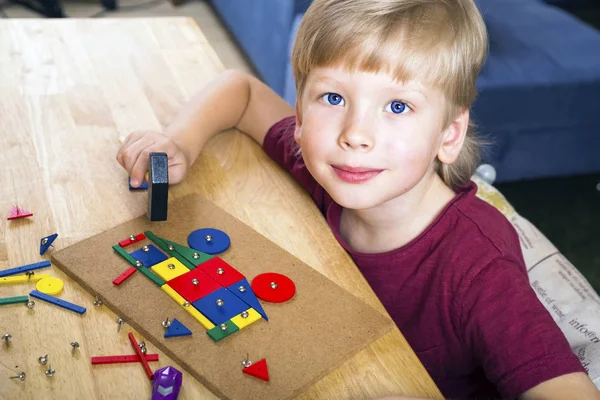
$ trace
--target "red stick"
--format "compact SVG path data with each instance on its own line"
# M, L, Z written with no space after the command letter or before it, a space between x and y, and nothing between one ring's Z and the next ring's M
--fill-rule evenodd
M136 268L135 267L131 267L128 269L123 273L119 276L113 280L113 284L118 286L119 285L132 275L132 274L136 272Z
M139 362L139 359L137 355L124 355L120 356L97 356L91 358L91 364L94 365L104 364L123 363ZM145 357L146 361L150 362L159 361L159 354L146 354Z
M120 240L119 244L121 247L125 247L132 244L140 241L141 240L145 239L147 237L142 233L135 235L134 241L129 238L121 241Z
M139 360L142 364L146 373L150 380L153 380L153 373L149 366L149 365L144 356L132 332L129 332L128 336L132 345L132 346L136 352Z

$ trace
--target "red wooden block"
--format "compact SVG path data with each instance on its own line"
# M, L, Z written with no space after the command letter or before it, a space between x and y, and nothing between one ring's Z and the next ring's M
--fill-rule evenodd
M153 373L149 366L149 365L144 356L132 332L128 332L128 336L132 346L136 352L139 360L141 362L144 369L147 375L150 380L153 380Z
M119 242L119 244L121 247L125 247L132 244L140 241L141 240L145 239L147 237L142 233L135 235L135 239L133 240L130 238L128 238Z
M246 277L219 257L215 257L198 265L205 273L216 281L221 285L227 287L245 278Z
M268 369L266 359L263 359L253 364L248 367L243 368L243 372L249 375L254 376L265 381L269 381Z
M119 285L122 283L134 273L136 272L136 268L134 267L130 267L130 268L113 280L113 284L118 286Z
M91 364L94 365L105 364L122 363L126 363L139 362L139 359L137 355L123 355L121 356L97 356L91 358ZM159 354L146 354L145 357L146 361L151 362L159 361Z
M199 267L186 273L168 281L168 285L189 302L192 303L201 298L221 288L222 286L200 269ZM193 284L195 278L198 280L197 284Z
M251 285L253 291L258 298L265 301L278 303L287 301L292 298L295 293L296 289L295 285L291 279L284 275L272 272L260 274L254 278Z
M22 218L29 217L33 215L34 214L30 212L20 208L17 206L13 206L7 218L7 220L12 220Z

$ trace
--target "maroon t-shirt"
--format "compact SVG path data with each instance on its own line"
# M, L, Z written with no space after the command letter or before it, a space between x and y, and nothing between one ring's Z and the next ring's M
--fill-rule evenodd
M571 350L565 338L530 286L517 235L509 221L496 209L476 197L476 185L472 182L457 191L455 198L448 204L427 229L405 246L385 253L367 254L354 251L338 233L342 209L311 176L296 148L293 137L295 118L289 117L275 124L266 135L263 146L267 154L289 172L308 191L327 220L338 241L350 255L443 394L454 399L479 398L514 398L540 383L563 374L586 371Z

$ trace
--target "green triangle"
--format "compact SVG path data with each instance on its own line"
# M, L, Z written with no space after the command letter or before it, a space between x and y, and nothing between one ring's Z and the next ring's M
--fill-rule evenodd
M202 263L213 258L215 256L204 253L176 243L167 240L163 238L160 238L167 246L170 245L174 247L175 251L183 257L189 262L195 266L197 266Z

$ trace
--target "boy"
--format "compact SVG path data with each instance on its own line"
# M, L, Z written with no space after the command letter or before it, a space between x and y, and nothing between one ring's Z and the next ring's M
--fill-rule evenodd
M132 132L117 155L117 160L130 173L132 186L139 185L148 166L148 152L161 151L168 153L171 183L180 183L210 137L233 126L256 140L268 154L305 187L320 208L341 245L351 256L442 392L450 398L515 398L533 399L600 398L577 358L571 353L567 341L530 288L518 240L512 226L500 213L475 197L476 187L469 179L477 163L478 143L469 126L469 109L475 97L475 81L485 58L487 37L483 22L473 0L314 0L299 28L292 56L298 96L295 111L260 81L241 72L229 71L210 84L186 106L164 133Z

